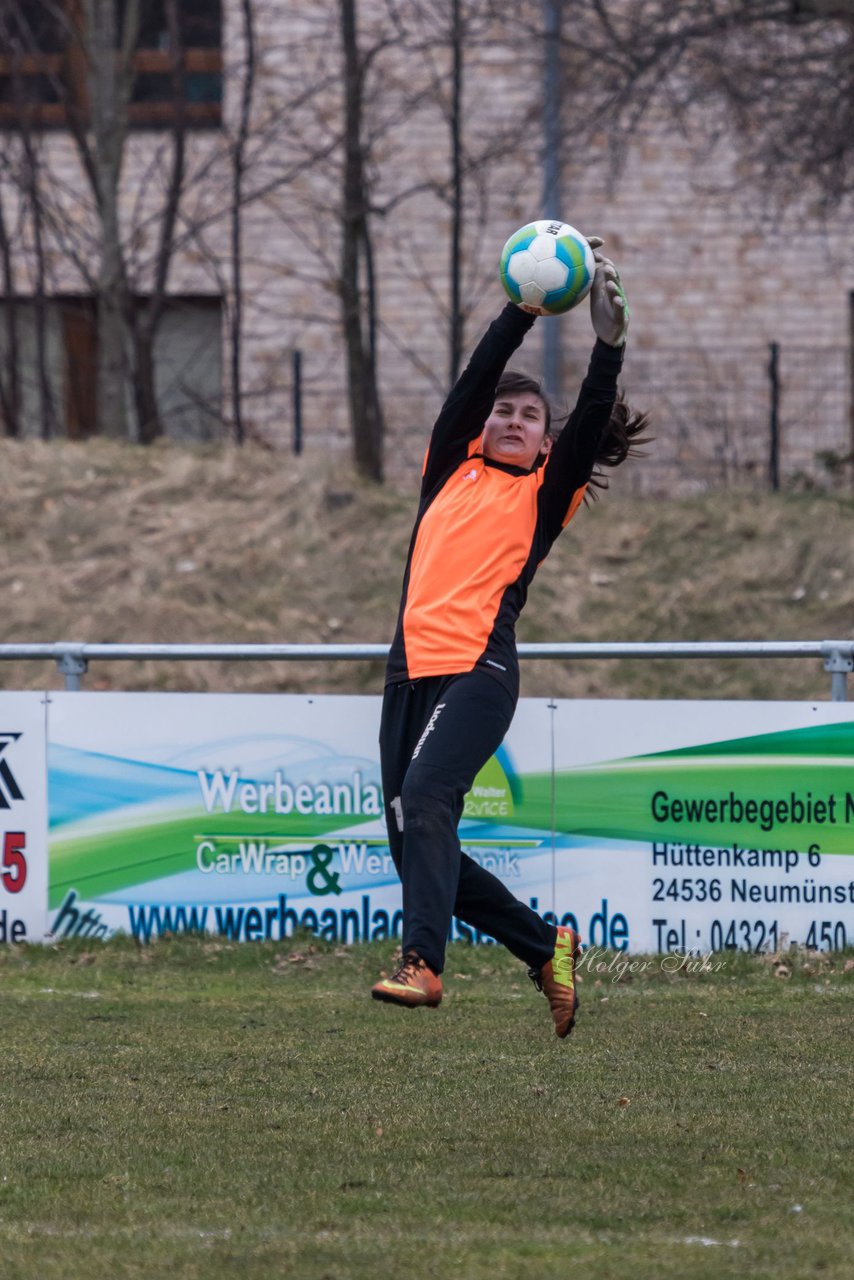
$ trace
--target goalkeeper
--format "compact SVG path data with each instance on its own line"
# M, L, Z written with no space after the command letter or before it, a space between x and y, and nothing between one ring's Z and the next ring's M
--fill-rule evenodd
M537 382L504 367L537 319L533 310L509 302L489 327L443 407L433 429L423 469L420 501L405 569L400 613L388 663L380 732L382 776L390 850L403 886L403 958L395 972L372 987L373 998L406 1006L439 1005L444 957L452 916L500 942L528 966L531 976L548 997L557 1036L565 1037L573 1028L577 1003L574 969L580 941L575 931L550 924L512 895L501 881L462 852L457 831L465 797L480 769L499 747L512 720L520 687L514 627L537 568L582 502L590 484L608 487L598 468L619 465L630 453L647 419L631 412L617 392L629 314L619 275L593 239L597 265L590 297L595 346L575 407L559 435L553 434L550 407Z

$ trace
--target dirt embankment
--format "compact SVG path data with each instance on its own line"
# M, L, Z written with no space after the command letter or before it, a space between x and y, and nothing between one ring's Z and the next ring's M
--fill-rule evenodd
M415 488L368 487L343 469L248 448L188 451L165 445L148 450L110 442L48 445L0 443L0 642L388 642L393 629L402 569L415 504ZM819 495L716 494L670 502L611 495L580 512L539 573L518 631L520 640L687 640L848 638L854 633L854 501ZM524 663L523 692L530 695L582 696L828 698L830 683L819 662L776 661ZM292 690L371 692L381 689L381 664L94 663L83 687L241 691ZM0 662L0 688L62 687L50 663Z

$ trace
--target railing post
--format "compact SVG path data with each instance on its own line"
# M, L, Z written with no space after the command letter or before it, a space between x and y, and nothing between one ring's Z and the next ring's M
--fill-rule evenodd
M60 655L56 660L57 670L65 677L65 691L81 691L81 680L88 670L88 661L78 654L67 652Z
M831 700L835 702L847 702L847 676L854 668L854 659L850 649L832 648L824 656L824 670L831 674Z

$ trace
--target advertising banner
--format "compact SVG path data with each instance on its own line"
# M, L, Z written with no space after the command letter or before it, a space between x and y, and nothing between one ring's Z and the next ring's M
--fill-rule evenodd
M47 887L47 810L46 787L45 696L41 693L4 693L0 694L0 943L40 942L44 936Z
M205 931L237 941L283 938L302 926L348 942L391 935L399 900L398 882L386 847L377 746L378 700L366 697L316 698L296 696L73 693L54 697L50 709L49 785L51 801L49 928L54 936L104 937L120 928L145 942L166 932Z
M467 800L460 831L462 847L536 910L559 922L575 923L587 944L631 951L769 950L791 941L827 950L854 942L854 715L844 704L552 701L523 700L504 745L479 774ZM52 937L104 937L119 929L146 941L168 932L202 931L238 941L284 938L301 927L340 943L400 936L400 887L387 847L377 746L379 698L246 695L69 693L50 695L49 722L50 869L48 930ZM452 938L487 941L461 921L453 922Z
M725 950L772 951L791 942L826 951L854 944L854 708L843 703L655 702L561 702L555 705L554 784L558 912L575 912L585 943L644 952Z
M167 932L206 931L235 940L281 939L301 927L343 943L400 936L400 884L388 850L378 758L379 698L365 697L73 693L54 695L50 708L49 782L51 802L49 926L51 937L106 937L119 928L145 942ZM554 845L549 830L520 828L514 809L520 798L510 757L522 751L532 770L548 773L552 765L551 712L545 701L521 705L506 745L483 769L467 799L462 831L465 850L538 905L548 906L554 891ZM480 942L480 935L455 921L453 936Z

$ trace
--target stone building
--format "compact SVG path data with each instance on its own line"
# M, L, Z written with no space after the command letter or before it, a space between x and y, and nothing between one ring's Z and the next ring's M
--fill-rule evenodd
M562 218L601 236L620 265L633 310L625 380L630 399L655 412L655 454L625 482L653 491L685 492L728 484L767 482L772 400L771 354L775 347L781 468L785 482L831 483L852 451L850 361L854 258L848 209L826 219L804 199L771 215L760 189L741 174L726 139L702 159L663 111L646 118L613 171L607 118L583 147L564 134ZM240 418L246 435L287 450L293 444L296 369L304 449L345 456L349 448L345 364L337 293L342 111L339 16L336 1L254 0L252 105L240 166L240 360L235 361L235 176L246 82L247 34L238 0L178 0L186 55L181 81L187 164L155 351L157 395L166 432L182 438L209 439L234 430L233 373L238 370ZM429 24L401 35L388 27L381 0L361 0L361 40L373 56L365 91L380 369L389 475L418 465L427 431L448 385L451 136L449 130L450 46L440 20L447 5L409 6ZM82 436L92 432L96 411L94 288L99 268L95 202L69 127L67 84L85 98L87 78L49 25L35 34L45 47L15 62L8 41L0 58L0 206L7 245L4 314L16 306L24 431L41 432L35 355L40 324L57 431ZM510 19L477 28L464 46L462 282L467 350L503 301L495 272L500 247L511 230L542 213L542 44ZM175 133L167 3L151 0L139 44L120 191L122 238L130 288L142 307L152 292ZM558 325L563 397L569 404L586 362L591 336L584 309L539 324L516 364L538 373L545 325ZM23 83L47 217L37 229L28 203L19 114ZM0 326L0 349L8 386L8 323ZM513 14L537 18L539 4L525 0ZM45 4L24 4L31 17Z

